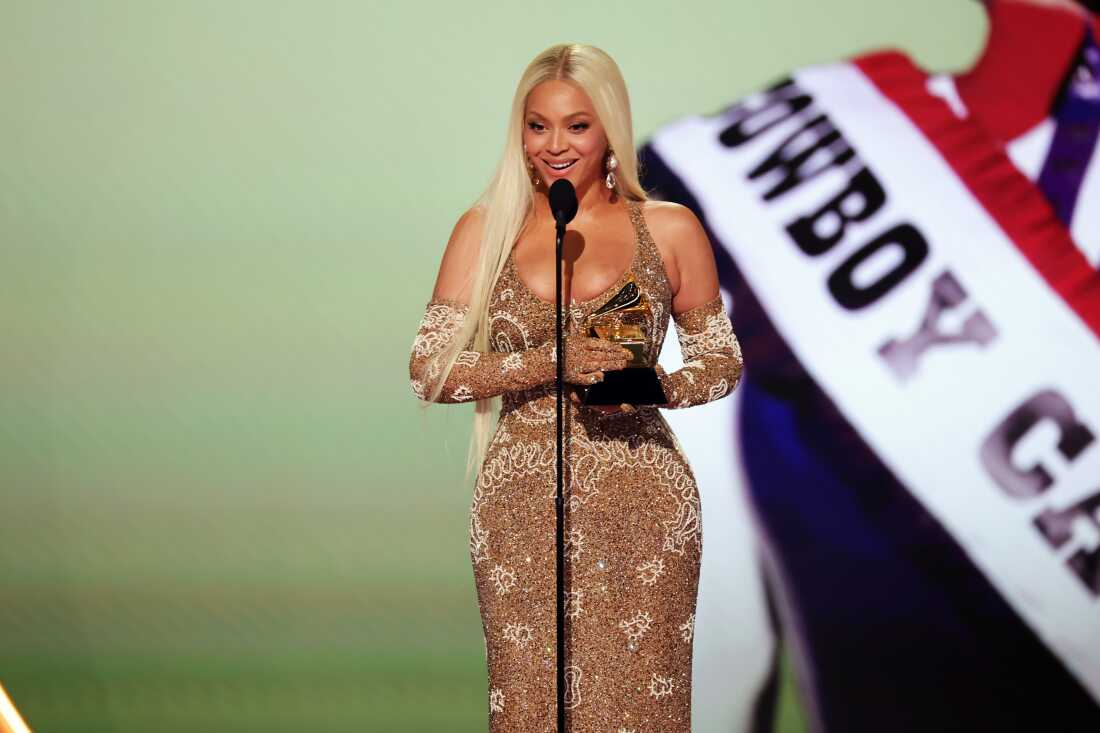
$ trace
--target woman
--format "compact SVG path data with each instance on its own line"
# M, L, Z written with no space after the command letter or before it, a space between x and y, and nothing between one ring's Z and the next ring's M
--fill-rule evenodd
M566 706L570 730L690 731L691 650L701 545L698 492L690 469L657 406L585 407L576 397L576 387L600 382L605 372L626 367L628 352L610 341L583 336L582 322L633 278L653 310L648 332L650 354L661 348L670 313L675 321L686 365L672 374L657 370L670 407L686 407L722 398L736 386L742 367L740 351L721 300L712 249L695 215L679 205L647 201L639 182L626 88L616 64L605 52L583 45L555 45L529 64L516 90L504 154L493 179L479 203L459 219L443 256L435 288L415 340L410 365L413 392L428 402L477 402L470 466L479 466L471 508L470 547L487 649L490 731L546 731L556 717L555 454L555 231L547 199L548 184L565 177L575 186L580 208L566 236L562 299L568 305L565 380L572 396L565 406ZM489 441L491 398L503 398L496 429Z

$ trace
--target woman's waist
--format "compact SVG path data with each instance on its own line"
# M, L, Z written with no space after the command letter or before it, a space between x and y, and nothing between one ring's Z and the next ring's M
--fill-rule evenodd
M570 395L572 389L568 384L562 400L563 416L567 422L582 427L588 431L600 433L609 431L645 427L652 431L654 424L665 430L668 426L661 417L657 406L637 406L631 411L618 410L609 412L574 402ZM547 430L553 431L557 413L557 399L553 384L529 390L506 393L503 395L498 420L503 423L519 422L534 425L544 425Z

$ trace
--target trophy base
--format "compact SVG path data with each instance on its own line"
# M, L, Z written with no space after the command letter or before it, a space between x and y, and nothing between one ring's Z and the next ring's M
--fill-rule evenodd
M662 405L668 402L655 369L648 367L629 367L624 369L605 372L603 381L585 388L582 405L619 405L625 403L635 406L646 405Z

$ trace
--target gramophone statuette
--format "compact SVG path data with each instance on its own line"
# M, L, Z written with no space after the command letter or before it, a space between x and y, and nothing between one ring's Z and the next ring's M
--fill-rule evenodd
M651 306L631 275L619 292L585 319L585 333L590 336L609 340L629 350L632 356L625 369L605 372L604 381L586 389L584 403L592 405L645 404L663 404L667 401L652 363L650 337L654 320Z

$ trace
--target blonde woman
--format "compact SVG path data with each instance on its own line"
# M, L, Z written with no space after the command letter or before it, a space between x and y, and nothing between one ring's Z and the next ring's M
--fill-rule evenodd
M565 177L576 189L580 209L567 231L562 282L566 324L565 485L566 588L565 703L569 730L690 732L692 642L701 547L699 494L691 471L657 406L586 407L574 391L626 366L628 352L616 343L583 335L582 321L632 279L651 304L650 354L661 348L670 315L675 320L685 365L673 374L657 370L671 409L717 400L734 390L742 370L741 353L723 305L710 243L693 213L678 205L648 201L639 183L628 96L618 66L604 51L585 45L556 45L539 54L526 69L516 90L502 159L484 195L457 223L443 255L435 287L413 346L410 367L413 391L425 402L477 402L470 465L478 468L471 507L469 541L487 649L490 731L546 731L556 720L555 441L555 270L554 225L547 198L548 185ZM489 440L495 398L502 398L494 432Z

